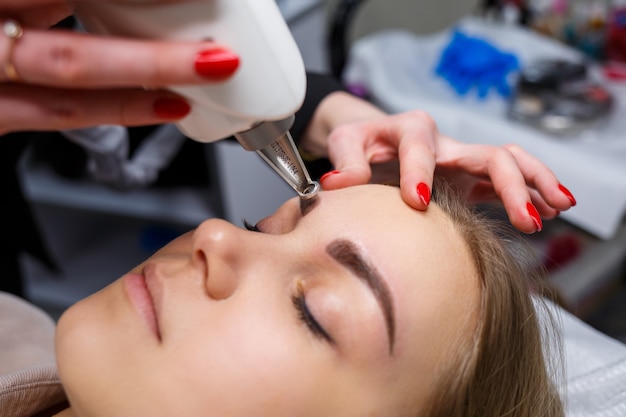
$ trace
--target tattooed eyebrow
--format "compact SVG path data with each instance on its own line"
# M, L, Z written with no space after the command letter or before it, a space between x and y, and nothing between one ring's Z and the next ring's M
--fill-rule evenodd
M331 242L326 248L328 254L339 263L351 271L353 274L366 283L373 293L381 307L385 320L387 331L389 347L389 353L392 354L395 340L395 324L393 302L389 288L384 280L373 266L365 260L355 244L345 239L339 239Z

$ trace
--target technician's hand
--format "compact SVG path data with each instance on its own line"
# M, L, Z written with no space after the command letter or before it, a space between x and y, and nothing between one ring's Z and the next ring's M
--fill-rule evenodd
M575 204L574 196L560 184L552 172L541 162L517 146L497 147L493 146L464 144L439 133L433 120L425 112L413 111L395 115L387 115L369 103L344 93L333 93L322 102L301 144L305 151L328 157L336 169L321 178L322 188L333 189L370 182L373 174L378 182L390 174L372 173L372 168L379 164L388 168L396 165L395 179L399 172L401 192L404 200L414 208L424 210L428 206L434 173L446 176L471 202L502 201L512 224L523 232L532 233L542 229L541 216L551 218ZM320 139L325 134L326 144Z
M146 125L173 122L185 116L190 110L189 104L176 94L157 89L167 85L211 83L224 80L233 74L239 66L239 56L226 48L209 42L182 42L146 41L103 37L66 31L46 29L73 13L65 0L0 0L0 134L23 130L57 130L105 124ZM138 0L121 0L130 2Z
M494 146L462 143L440 134L438 142L436 162L437 166L436 170L437 174L446 177L461 190L469 201L474 203L498 201L502 201L511 223L521 231L527 233L533 233L542 230L541 217L552 218L575 205L576 201L571 192L559 182L551 170L544 164L517 145Z

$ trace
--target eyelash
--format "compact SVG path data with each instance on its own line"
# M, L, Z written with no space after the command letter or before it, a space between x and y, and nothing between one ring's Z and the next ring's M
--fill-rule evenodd
M242 221L245 229L246 229L249 231L257 232L261 232L261 231L255 223L254 225L250 223L244 218Z
M318 322L311 313L306 303L306 299L302 287L298 285L296 293L291 297L293 305L298 313L298 317L311 331L315 336L325 340L334 345L334 340L330 336Z
M334 344L334 340L330 336L318 322L311 313L306 303L304 291L301 285L297 285L296 293L291 297L292 303L298 314L299 320L306 325L315 336L325 340L330 343ZM258 226L250 223L244 218L242 221L245 229L254 232L261 232Z

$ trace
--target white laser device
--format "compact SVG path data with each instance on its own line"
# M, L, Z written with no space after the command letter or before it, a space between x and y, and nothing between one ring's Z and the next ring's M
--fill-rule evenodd
M208 84L167 86L167 88L187 98L191 105L191 113L176 124L185 135L200 142L213 142L233 135L246 150L255 151L303 198L312 198L319 189L319 184L311 180L289 131L293 123L295 113L301 106L306 92L306 75L301 55L275 0L191 0L150 2L143 0L127 1L120 3L110 1L78 2L75 6L75 15L90 33L149 39L190 40L213 40L230 48L240 56L240 66L234 75L226 81ZM185 62L180 65L193 65Z

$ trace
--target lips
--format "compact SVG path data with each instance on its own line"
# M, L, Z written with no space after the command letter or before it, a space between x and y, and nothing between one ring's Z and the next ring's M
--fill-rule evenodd
M133 306L141 318L146 324L149 329L160 342L161 336L155 307L153 298L150 292L149 284L147 282L146 276L138 273L130 273L125 276L123 281L127 292Z

